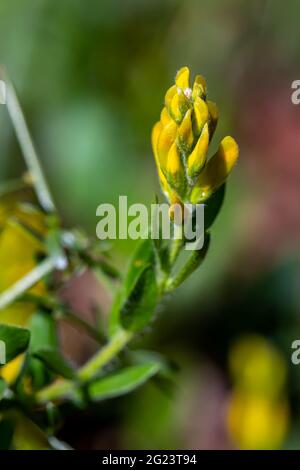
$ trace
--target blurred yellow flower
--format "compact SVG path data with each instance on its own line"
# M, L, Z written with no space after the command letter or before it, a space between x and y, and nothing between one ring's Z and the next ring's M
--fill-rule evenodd
M213 136L218 120L218 109L215 103L207 100L205 79L201 75L197 75L191 89L189 83L189 67L183 67L178 72L175 79L175 84L167 92L165 96L165 106L161 112L160 121L155 124L152 131L152 145L162 189L168 199L172 204L176 202L190 202L194 204L204 201L224 183L236 162L238 157L238 147L234 139L228 136L221 141L218 151L207 162L207 155L209 144Z
M229 356L229 364L234 384L233 392L229 403L227 417L227 425L229 433L234 443L241 449L280 449L287 432L289 423L289 408L284 389L286 378L286 368L284 360L279 351L269 342L264 338L257 335L251 335L240 338L232 347Z
M286 399L274 399L270 400L268 397L258 396L252 393L248 394L238 390L234 392L229 405L228 412L228 429L232 439L240 449L251 450L263 450L280 449L288 429L289 417L289 409Z
M32 206L28 204L22 204L10 199L4 198L4 200L0 200L0 264L1 268L0 279L0 294L10 287L33 269L37 262L37 257L44 253L43 237L46 232L45 218L43 214ZM10 324L21 326L26 326L29 319L36 309L32 302L17 301L0 311L0 322ZM21 369L23 362L23 355L20 355L5 365L1 367L0 374L8 383L12 383L18 375ZM42 295L46 292L44 283L40 281L28 291L32 294Z

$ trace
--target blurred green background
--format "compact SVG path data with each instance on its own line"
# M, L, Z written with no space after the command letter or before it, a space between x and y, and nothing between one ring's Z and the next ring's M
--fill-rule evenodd
M177 363L176 389L171 392L151 383L129 396L104 405L83 415L70 415L60 436L76 448L175 448L214 449L244 447L300 448L300 367L291 364L291 343L300 337L299 297L300 277L299 253L300 243L300 107L291 103L291 82L300 78L300 3L296 0L281 1L275 0L245 2L241 0L91 0L87 2L76 0L0 0L0 62L5 65L16 87L50 185L66 226L82 226L93 236L96 226L96 207L103 202L117 203L119 195L127 195L130 202L152 202L159 189L150 143L151 128L158 118L166 91L180 66L188 65L193 75L200 73L207 78L209 98L218 103L221 115L213 148L222 136L232 134L240 145L240 161L229 181L224 207L213 228L211 249L205 264L163 307L152 329L139 341L139 345L160 351ZM20 152L3 105L0 110L1 180L20 175L24 168ZM137 242L117 241L112 244L115 263L122 267ZM247 351L245 362L232 367L244 346ZM283 371L286 378L278 392L276 379Z

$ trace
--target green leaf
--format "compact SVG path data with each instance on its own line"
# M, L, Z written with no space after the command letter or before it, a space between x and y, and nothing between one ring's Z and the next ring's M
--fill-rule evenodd
M41 429L32 421L24 415L19 412L15 412L11 414L13 415L15 422L15 431L13 437L13 445L16 450L47 450L51 448L48 441L47 437Z
M47 347L57 348L58 344L57 338L56 327L54 319L52 315L47 312L40 311L31 317L29 325L31 333L30 349L33 353L36 350Z
M158 299L158 289L156 283L156 279L155 272L152 266L149 266L141 273L131 293L122 306L120 313L120 318L123 329L124 328L135 332L140 330L145 327L152 317L156 307Z
M144 282L145 274L148 268L152 268L153 272L152 285L155 280L154 271L154 259L153 244L151 239L147 239L140 242L132 258L126 275L121 288L116 295L110 315L109 322L109 330L110 336L113 336L120 327L126 325L126 327L131 329L132 325L134 330L136 328L133 326L135 314L129 319L128 311L129 303L134 300L133 304L137 305L137 289L141 292L141 284ZM149 309L146 313L146 316L149 316Z
M141 241L138 246L132 257L127 274L124 281L124 285L125 295L129 295L131 292L137 280L145 269L147 267L152 265L154 258L153 249L153 245L151 239L147 239Z
M6 383L1 377L0 380L0 402L3 397L4 393L6 389Z
M132 391L143 384L160 370L160 364L155 362L150 363L128 367L107 377L100 379L94 382L89 386L88 391L90 396L93 401L98 401L123 395Z
M0 324L0 340L4 342L5 346L6 362L8 362L15 358L18 355L26 350L29 344L30 336L30 331L27 329L15 326L4 324Z
M73 379L75 376L75 372L66 360L62 356L58 350L49 348L42 348L44 349L37 350L33 353L34 357L39 359L48 367L54 372L63 377L67 379Z
M40 311L31 317L29 325L31 333L30 349L31 353L46 348L56 349L58 345L55 321L53 317L49 312ZM29 361L29 368L32 379L32 384L36 390L44 386L51 378L51 374L48 368L42 362L31 355Z
M171 292L180 285L200 266L204 260L207 254L209 248L210 242L210 234L206 232L204 240L204 244L201 250L192 250L191 254L185 263L179 271L179 272L174 274L169 280L167 286L167 291Z
M214 222L222 206L224 200L225 194L226 184L224 184L203 204L205 204L204 213L204 218L205 230L207 230Z

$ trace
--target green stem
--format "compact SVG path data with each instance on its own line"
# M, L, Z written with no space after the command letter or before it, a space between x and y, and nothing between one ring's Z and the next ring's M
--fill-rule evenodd
M52 384L42 389L36 394L36 398L38 402L45 402L52 401L63 398L72 393L75 387L74 382L67 380L63 379Z
M173 238L170 250L169 259L171 268L173 266L178 257L184 242L183 235L183 226L174 224L174 238Z
M43 173L34 147L25 119L14 88L6 72L1 67L0 72L0 76L4 81L6 85L6 101L8 112L17 136L26 163L31 175L33 184L35 188L40 203L46 212L56 212L55 205Z
M79 370L77 376L81 384L87 382L95 376L99 374L100 370L112 360L128 343L131 340L133 333L123 330L119 330L107 345L106 345L91 359ZM78 383L67 380L60 380L39 391L36 396L37 401L44 402L51 400L58 400L70 395L75 389Z
M133 333L129 331L123 330L119 330L107 345L106 345L92 358L78 371L78 376L81 381L85 382L89 380L98 373L101 368L112 360L128 343L132 338Z
M209 233L206 233L203 247L199 250L196 249L192 251L191 255L183 266L179 271L174 277L170 277L166 283L165 288L165 293L170 293L186 280L188 276L194 272L198 268L205 258L208 251L209 246L210 242L210 237Z

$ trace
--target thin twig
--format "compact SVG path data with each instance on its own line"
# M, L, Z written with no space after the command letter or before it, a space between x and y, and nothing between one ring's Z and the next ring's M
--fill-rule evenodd
M27 274L0 295L0 310L3 309L16 300L25 292L32 287L39 281L44 277L55 269L57 264L57 256L52 256L47 258L38 265Z
M56 212L55 205L46 181L40 164L31 138L26 122L13 85L3 67L0 67L0 76L6 85L6 103L8 112L21 148L27 166L32 178L32 182L37 194L40 203L46 212Z

